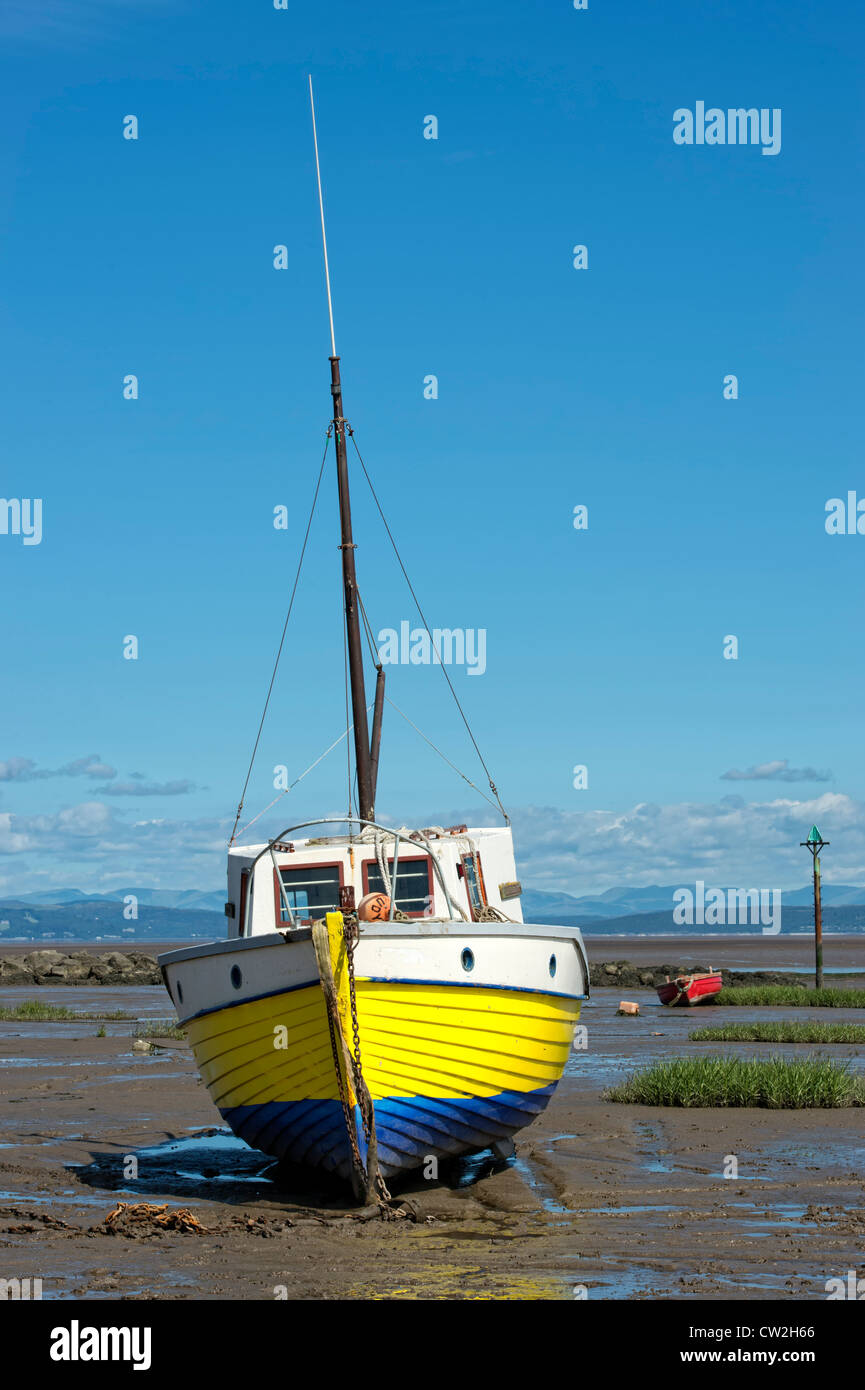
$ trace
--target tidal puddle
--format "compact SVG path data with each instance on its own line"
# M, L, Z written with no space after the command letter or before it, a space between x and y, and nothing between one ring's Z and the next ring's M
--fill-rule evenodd
M251 1148L228 1131L215 1128L197 1131L188 1136L174 1137L153 1145L132 1149L128 1155L97 1154L90 1164L71 1165L80 1181L113 1193L122 1192L135 1198L156 1194L162 1202L169 1193L176 1199L219 1197L220 1201L248 1201L256 1197L279 1196L280 1190L276 1178L278 1170L273 1160ZM137 1161L137 1175L131 1179L126 1172L130 1156Z
M855 1140L849 1143L835 1140L825 1142L818 1136L811 1142L778 1142L773 1150L772 1159L792 1164L805 1170L818 1170L825 1167L842 1168L848 1166L855 1177L859 1178L865 1165L865 1146Z
M631 1300L642 1296L659 1295L667 1292L667 1277L653 1270L630 1267L610 1272L609 1278L598 1279L596 1275L585 1283L575 1282L571 1285L571 1298L578 1299Z
M664 1204L651 1205L642 1204L583 1209L581 1215L608 1216L643 1216L675 1212L684 1220L696 1220L703 1230L709 1223L723 1222L726 1228L731 1223L729 1213L734 1212L742 1214L733 1221L733 1225L749 1235L770 1235L771 1230L781 1225L786 1229L813 1231L813 1226L804 1221L806 1207L800 1204L782 1203L772 1206L764 1202L736 1202L726 1203L719 1209L683 1210L680 1206Z
M361 1283L352 1285L343 1296L374 1301L395 1300L540 1301L564 1301L574 1296L565 1278L553 1276L537 1276L503 1275L484 1270L481 1266L438 1266L414 1271L410 1282L396 1284L386 1290Z
M145 1285L128 1285L120 1279L100 1285L97 1278L92 1285L83 1285L76 1281L81 1276L57 1276L53 1278L48 1275L43 1281L42 1300L73 1299L77 1301L145 1298L171 1298L176 1290L200 1287L200 1279L190 1275L185 1275L162 1270ZM64 1283L66 1287L57 1287Z
M104 1206L115 1197L134 1198L134 1193L129 1189L120 1188L113 1190L110 1197L106 1198L105 1194L87 1194L71 1188L51 1191L24 1192L8 1190L0 1190L0 1202L6 1202L18 1208L25 1208L32 1205L41 1206L52 1204L62 1201L74 1206L90 1207L99 1205ZM76 1166L69 1163L68 1168Z
M439 1165L441 1181L446 1185L455 1189L464 1189L485 1178L514 1165L515 1161L513 1156L505 1158L496 1155L492 1149L485 1149L476 1153L442 1160Z
M76 1068L115 1067L119 1061L134 1061L137 1065L170 1060L174 1048L157 1047L150 1053L132 1051L102 1056L91 1056L83 1059L65 1058L62 1064L63 1068ZM57 1071L57 1059L55 1055L47 1054L40 1058L15 1056L9 1057L0 1057L0 1066L12 1069L19 1067L39 1067ZM118 1074L115 1079L134 1079L126 1075Z
M514 1162L514 1167L535 1196L539 1200L544 1211L550 1214L571 1217L572 1213L560 1201L553 1185L537 1172L526 1157L518 1156Z
M273 1180L265 1175L275 1167L274 1161L249 1146L229 1131L207 1130L196 1132L190 1136L167 1141L138 1150L139 1173L143 1164L153 1173L170 1167L176 1177L196 1183L208 1183L217 1182L270 1184Z

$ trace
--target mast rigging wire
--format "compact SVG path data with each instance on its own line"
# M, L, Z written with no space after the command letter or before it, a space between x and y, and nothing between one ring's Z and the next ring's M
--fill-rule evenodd
M389 696L385 695L385 699L392 707L447 764L453 770L489 804L496 810L496 803L450 760L396 704L391 700ZM497 809L501 809L500 802Z
M288 624L292 611L322 480L326 458L330 442L331 428L327 432L324 451L297 568L289 604L257 733L237 810L234 825L229 842L229 848L234 842L263 728L268 709L283 648Z
M395 540L386 519L368 471L355 439L353 430L349 426L346 431L350 436L377 508L406 583L433 648L455 703L487 778L491 790L506 824L510 824L510 819L500 799L498 792L449 676L405 567Z
M281 791L266 807L248 822L239 833L243 834L296 786L329 755L352 730L354 724L350 724L336 740L286 788ZM372 708L372 703L368 707L368 713Z

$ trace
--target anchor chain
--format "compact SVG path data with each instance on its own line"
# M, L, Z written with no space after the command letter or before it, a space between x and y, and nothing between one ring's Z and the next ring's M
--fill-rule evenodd
M360 1034L357 1008L354 963L354 953L359 935L359 926L344 921L343 930L346 950L350 1008L353 1038L353 1076L360 1109L364 1136L367 1143L368 1164L374 1154L374 1181L379 1194L378 1200L381 1206L390 1208L392 1197L386 1185L377 1160L377 1144L374 1129L374 1111L371 1096L362 1073Z
M328 1001L327 1014L331 1046L338 1091L351 1151L352 1164L355 1175L353 1186L358 1195L363 1195L366 1189L367 1175L358 1147L355 1128L340 1066L339 1049L336 1037L333 1014Z
M355 927L342 920L342 936L345 947L354 1051L349 1047L340 1018L338 995L331 962L327 928L324 922L313 922L312 937L325 1003L338 1092L350 1148L353 1188L359 1200L375 1201L386 1218L405 1217L406 1212L394 1204L379 1167L373 1103L362 1070L353 955L356 944ZM360 1154L353 1109L346 1089L351 1077L367 1147L366 1164Z

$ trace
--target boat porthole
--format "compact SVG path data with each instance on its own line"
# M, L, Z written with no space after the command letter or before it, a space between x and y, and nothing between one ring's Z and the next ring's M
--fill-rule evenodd
M461 954L461 963L464 970L468 972L472 970L474 966L474 956L472 951L468 948L464 948Z
M235 989L239 989L242 984L242 974L239 966L236 964L232 966L230 974L231 983Z
M549 973L552 978L556 975L557 963L555 954L552 954L549 959Z
M178 1003L183 1004L183 993L182 986L179 979L176 984L176 991Z

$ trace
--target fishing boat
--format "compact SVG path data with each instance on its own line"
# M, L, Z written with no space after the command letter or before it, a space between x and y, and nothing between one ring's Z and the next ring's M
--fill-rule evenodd
M721 972L711 970L707 972L680 975L672 979L668 976L663 984L656 987L661 1004L675 1006L691 1006L713 1002L723 986Z
M504 1156L512 1147L512 1137L546 1108L565 1069L590 979L585 949L577 928L524 923L510 824L488 771L489 788L503 814L503 826L383 826L375 812L385 695L383 665L377 660L374 701L368 707L361 618L367 621L358 586L346 451L353 432L344 415L340 363L336 349L312 82L310 99L330 327L332 420L327 433L335 448L344 606L343 640L352 714L345 738L354 755L348 786L357 796L346 815L291 825L256 843L236 843L242 797L228 851L227 939L161 955L164 981L215 1106L237 1137L276 1159L349 1180L359 1200L389 1202L387 1181L418 1168L435 1177L438 1160L490 1150ZM343 653L335 650L334 671L343 671Z

